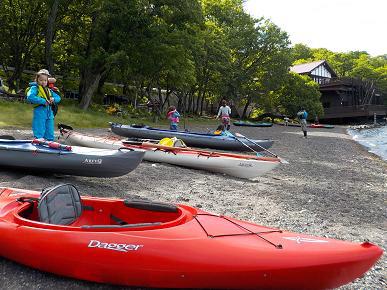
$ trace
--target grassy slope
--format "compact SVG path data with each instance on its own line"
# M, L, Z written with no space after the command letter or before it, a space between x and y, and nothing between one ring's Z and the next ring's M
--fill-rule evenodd
M108 122L114 122L126 124L141 123L156 127L161 124L167 125L169 121L164 118L156 123L149 117L139 117L137 118L112 116L103 111L101 107L100 111L90 109L86 111L81 110L76 104L64 101L59 107L59 112L55 119L55 123L62 123L70 125L76 128L101 128L108 127ZM0 100L0 128L31 128L33 105L25 103ZM210 126L215 128L218 122L210 119L196 119L189 118L189 124L209 124ZM183 125L183 121L182 119L181 125Z

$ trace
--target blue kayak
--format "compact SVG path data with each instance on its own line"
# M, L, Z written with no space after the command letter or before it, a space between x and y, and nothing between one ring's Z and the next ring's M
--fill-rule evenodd
M0 167L37 172L53 173L57 173L82 176L107 177L114 177L124 175L136 168L142 160L144 152L133 151L125 149L118 150L98 149L74 146L69 146L53 142L34 140L10 140L0 139Z
M114 123L110 124L112 132L118 135L131 138L152 139L162 139L166 137L170 138L175 137L184 141L189 146L203 148L210 148L222 150L241 151L251 151L250 147L256 151L262 151L271 147L274 141L266 139L260 140L248 140L244 138L232 136L227 136L194 132L178 131L173 131L164 129L154 128L148 126L130 125L125 125Z

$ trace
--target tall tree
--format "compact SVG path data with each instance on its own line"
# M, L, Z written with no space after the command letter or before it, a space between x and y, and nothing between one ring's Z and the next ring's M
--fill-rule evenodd
M104 1L100 0L94 2L90 9L90 20L86 30L88 35L87 40L84 44L84 50L80 59L80 80L79 91L81 99L80 106L83 109L87 109L90 104L93 95L102 76L111 70L111 68L125 58L125 51L132 43L131 38L135 36L139 26L143 26L142 18L139 12L143 7L139 1L126 1L122 0Z
M291 50L291 54L292 62L293 62L300 59L311 59L313 56L313 50L304 44L298 43L294 45Z
M50 6L45 37L45 59L47 67L50 73L54 74L54 66L52 54L52 43L54 38L54 34L55 24L57 16L60 0L53 0Z
M0 61L7 76L7 82L10 88L15 90L19 89L22 73L28 64L31 56L33 52L38 46L44 38L45 25L47 8L46 1L41 0L31 1L19 1L5 0L0 2Z
M309 112L310 117L318 116L322 116L323 112L323 108L320 100L321 94L319 90L319 85L307 76L303 76L289 71L280 89L269 93L271 98L266 99L271 101L269 102L263 103L267 111L275 111L286 115L295 117L298 110L303 107Z

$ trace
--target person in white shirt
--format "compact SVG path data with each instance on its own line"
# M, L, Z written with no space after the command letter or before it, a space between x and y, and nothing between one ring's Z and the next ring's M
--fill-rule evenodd
M289 119L286 115L284 118L284 125L287 126L288 126L289 120Z
M226 100L222 100L222 105L219 109L218 114L216 118L217 120L220 116L222 119L222 123L225 127L227 131L230 129L230 121L231 109L227 104Z

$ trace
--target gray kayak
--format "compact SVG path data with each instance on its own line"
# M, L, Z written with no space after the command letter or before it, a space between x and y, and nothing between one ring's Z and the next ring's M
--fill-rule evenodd
M144 152L135 151L126 149L113 150L88 148L75 146L68 146L53 142L38 142L34 143L30 140L8 140L0 139L0 167L25 170L34 172L55 173L83 176L96 177L115 177L124 175L135 169L143 159Z
M248 140L244 138L240 138L233 136L223 136L212 134L199 133L195 132L176 131L154 128L146 126L130 125L125 125L114 123L110 124L112 132L118 135L131 138L154 139L161 139L167 137L175 137L184 141L188 146L204 148L210 148L223 150L240 151L251 151L250 147L256 151L262 151L271 147L274 141L268 139L256 140Z

